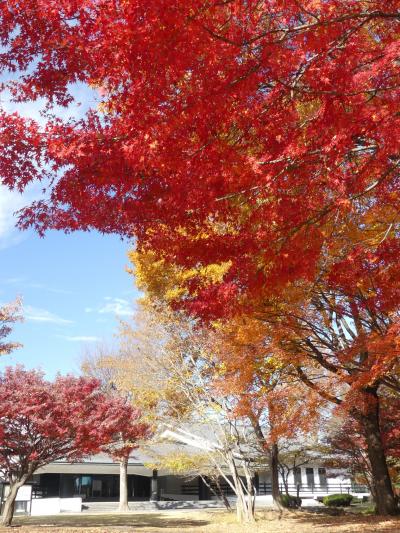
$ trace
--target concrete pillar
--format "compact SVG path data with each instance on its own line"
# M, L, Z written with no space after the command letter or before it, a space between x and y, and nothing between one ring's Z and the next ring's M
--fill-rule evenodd
M155 468L152 473L151 484L151 488L150 501L157 501L159 500L158 481L158 472Z

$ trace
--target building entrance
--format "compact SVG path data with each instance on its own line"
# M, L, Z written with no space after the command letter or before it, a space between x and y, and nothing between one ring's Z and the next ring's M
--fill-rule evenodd
M45 497L62 497L66 498L76 496L81 496L84 501L111 501L119 499L119 475L103 474L41 474L39 483L34 485L34 490L38 496ZM147 476L132 475L128 475L128 496L129 500L148 500L150 497L150 480Z

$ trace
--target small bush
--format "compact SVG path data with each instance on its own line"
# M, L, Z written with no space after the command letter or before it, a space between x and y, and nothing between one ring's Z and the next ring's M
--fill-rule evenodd
M323 498L323 501L324 505L331 507L345 507L350 506L351 503L353 499L353 496L349 494L333 494L327 496Z
M301 498L298 498L294 496L283 494L281 494L280 498L280 502L283 507L288 508L292 508L296 509L300 507L301 507L302 502Z

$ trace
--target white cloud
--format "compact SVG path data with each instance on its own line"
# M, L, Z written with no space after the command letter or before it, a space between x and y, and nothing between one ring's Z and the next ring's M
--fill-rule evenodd
M111 313L123 316L132 315L132 308L128 300L123 299L119 298L113 298L115 299L108 300L106 304L102 306L98 309L98 314L104 314Z
M87 85L79 82L70 85L69 89L75 100L66 107L61 107L56 105L52 108L51 113L60 118L66 121L73 119L78 120L84 117L85 113L90 109L96 109L101 100L97 90L91 88ZM45 126L47 119L45 111L46 107L46 98L39 98L35 101L23 102L13 102L10 91L5 89L0 93L1 107L7 112L12 113L17 112L20 116L34 120L41 126Z
M132 316L133 312L132 306L128 300L120 298L105 297L104 299L105 303L95 308L91 307L86 307L85 310L86 313L111 314L122 316Z
M0 249L4 249L19 243L26 238L28 234L20 231L15 228L16 219L14 215L15 211L19 210L27 203L23 196L17 192L11 191L3 185L0 185Z
M63 338L68 341L75 342L96 342L102 340L98 337L94 336L60 336Z
M0 183L0 250L19 244L22 241L29 237L29 231L21 231L16 228L17 219L16 212L28 205L42 196L39 185L30 185L22 194L16 191L12 191Z
M43 309L28 305L24 306L24 317L28 320L44 323L52 323L60 325L65 325L74 323L73 321L65 319L55 314Z

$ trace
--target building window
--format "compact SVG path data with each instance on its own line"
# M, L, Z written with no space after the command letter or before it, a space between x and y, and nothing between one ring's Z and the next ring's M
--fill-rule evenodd
M16 500L15 503L14 511L17 515L19 513L26 514L28 511L28 502L26 501L20 501Z
M321 467L322 468L318 468L318 470L319 482L322 487L326 487L327 486L327 482L326 469Z
M314 475L314 469L310 467L311 468L306 468L306 472L307 484L308 487L313 488L315 484Z
M299 467L295 467L294 470L294 482L296 486L299 485L301 486L302 484L301 468Z

